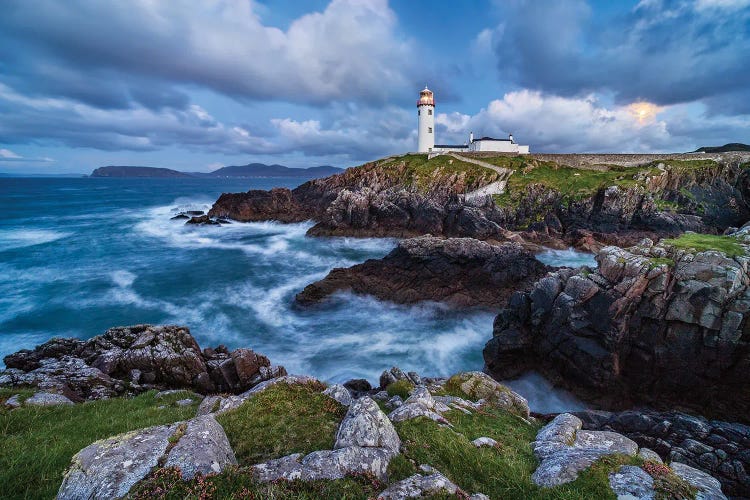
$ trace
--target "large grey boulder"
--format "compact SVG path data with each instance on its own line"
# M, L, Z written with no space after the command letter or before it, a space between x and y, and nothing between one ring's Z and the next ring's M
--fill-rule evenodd
M184 433L170 451L165 462L165 467L177 467L181 470L184 479L190 480L197 474L205 475L220 472L229 465L236 465L237 461L223 428L212 415L195 418L187 422Z
M540 462L539 466L532 476L532 480L538 485L544 487L552 487L574 481L580 472L592 465L595 461L607 455L622 454L633 456L638 452L637 444L624 436L612 432L600 431L581 431L582 420L570 414L560 414L538 432L537 437L532 446L535 455Z
M334 447L336 449L352 446L371 447L381 447L398 453L401 444L400 439L393 425L374 400L369 397L365 396L351 404L338 430Z
M386 481L388 465L394 453L384 448L376 448L352 446L333 450L322 450L311 453L303 458L299 453L252 466L254 477L261 482L277 481L281 479L288 480L316 480L325 479L329 480L340 479L353 474L366 474Z
M328 396L345 406L350 406L352 402L352 397L348 390L343 385L335 384L328 387L323 393Z
M71 405L75 404L70 399L63 395L49 392L37 392L25 400L24 404L31 406L48 406Z
M175 432L179 424L173 424L146 428L98 441L86 447L74 456L57 494L57 498L61 500L105 498L118 498L127 494L134 484L146 477L166 451L169 444L169 439Z
M425 497L435 495L455 495L459 489L457 485L452 482L441 473L437 472L427 476L423 475L417 474L391 485L385 490L378 495L377 500L398 500L412 498Z
M676 462L672 462L670 466L676 475L684 480L699 491L695 498L698 500L725 500L728 498L722 493L721 484L718 480L706 473L682 463Z
M618 471L610 474L609 479L610 486L618 499L641 500L655 500L654 479L642 469L636 466L622 466Z

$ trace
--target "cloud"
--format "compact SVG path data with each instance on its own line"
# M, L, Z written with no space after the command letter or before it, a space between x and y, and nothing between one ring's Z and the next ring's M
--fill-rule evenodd
M172 146L203 152L232 155L249 154L259 155L301 153L309 157L338 155L344 160L357 161L415 149L415 119L413 114L396 107L386 107L378 110L352 105L343 105L329 109L327 120L296 120L290 117L271 119L265 127L221 122L200 106L193 104L184 109L167 108L156 110L138 105L127 109L102 109L67 99L27 97L0 83L0 109L7 110L0 123L0 144L29 143L40 145L63 145L74 148L92 148L107 151L121 150L139 152L157 151ZM262 135L253 130L262 128Z
M750 117L706 116L701 106L689 105L658 106L649 102L638 102L625 105L606 105L593 94L583 97L566 97L544 94L538 91L523 90L505 94L503 98L491 101L486 108L471 116L458 113L436 115L438 142L464 143L467 139L468 132L473 131L476 136L486 135L504 137L511 132L519 143L532 145L532 152L630 152L683 151L693 150L700 146L735 142L750 134ZM695 137L700 137L706 142L696 145Z
M492 33L498 69L502 78L509 80L522 87L565 96L580 96L595 92L603 93L612 92L619 102L645 100L661 105L689 102L740 91L750 87L750 65L747 60L750 49L750 8L748 1L732 0L703 0L692 2L677 0L650 0L641 2L629 12L606 18L600 12L596 17L590 5L582 0L561 1L557 0L512 0L499 4L504 20Z
M8 149L0 148L0 162L15 162L38 163L43 163L54 162L53 158L46 157L42 157L30 158L24 157Z
M398 33L396 16L385 0L333 0L323 11L310 13L293 20L286 30L264 25L253 2L237 0L171 1L136 0L125 2L101 2L97 0L13 0L4 3L0 22L0 52L5 84L33 95L65 97L103 108L125 108L135 104L156 110L165 107L186 108L189 99L177 85L198 86L240 99L285 101L320 105L331 100L358 100L375 104L387 102L395 88L400 92L410 88L409 74L420 69L414 62L412 42Z

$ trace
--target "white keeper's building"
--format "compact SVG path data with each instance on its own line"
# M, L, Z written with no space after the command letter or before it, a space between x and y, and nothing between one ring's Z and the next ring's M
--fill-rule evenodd
M463 145L435 145L435 133L434 116L435 104L433 92L426 87L420 93L420 97L417 102L418 114L418 152L480 152L484 151L523 154L529 154L529 146L516 144L511 133L507 139L499 139L488 137L484 137L475 140L472 131L469 135L469 141Z

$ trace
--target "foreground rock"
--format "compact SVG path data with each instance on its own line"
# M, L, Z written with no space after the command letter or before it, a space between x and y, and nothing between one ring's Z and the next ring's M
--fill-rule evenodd
M618 413L598 411L583 412L576 414L583 422L583 429L608 430L620 433L632 439L641 446L650 448L669 461L684 463L711 475L720 481L723 491L730 496L750 497L750 477L747 472L750 468L750 427L740 424L712 420L677 412L635 411L631 410Z
M532 478L537 485L547 488L575 481L581 472L587 469L598 460L609 455L634 456L638 453L638 447L635 442L620 434L608 431L582 431L582 421L572 414L561 414L538 432L536 440L532 445L535 455L540 463ZM656 498L661 496L656 483L647 468L624 466L609 476L611 489L619 496L630 495L635 498ZM685 464L674 461L670 467L659 464L659 472L671 475L697 489L700 498L713 499L725 499L718 481L709 475Z
M22 350L4 358L7 369L0 372L0 387L30 386L57 393L75 401L105 398L127 394L135 394L152 389L192 389L201 393L222 392L243 392L263 381L286 374L283 367L273 366L267 358L248 349L239 349L230 352L223 346L202 351L186 327L137 325L136 326L112 328L102 335L86 340L55 338L31 350Z
M538 281L530 292L514 293L504 311L495 319L494 336L483 349L487 369L496 377L502 379L514 376L531 367L541 370L550 378L586 398L597 400L607 407L621 408L644 402L660 408L678 405L696 409L699 413L747 422L750 409L750 385L746 381L750 367L750 346L747 336L750 295L747 257L730 258L716 251L691 253L646 241L627 250L608 246L597 255L598 270L560 270Z
M428 300L445 302L458 307L471 306L501 307L513 291L526 289L549 270L546 266L534 258L533 254L517 243L507 243L495 245L469 238L455 238L445 239L427 236L401 241L393 251L383 259L373 259L352 267L335 269L324 279L308 286L296 296L297 303L308 304L318 302L338 291L348 290L358 294L370 294L380 299L401 303L411 303Z

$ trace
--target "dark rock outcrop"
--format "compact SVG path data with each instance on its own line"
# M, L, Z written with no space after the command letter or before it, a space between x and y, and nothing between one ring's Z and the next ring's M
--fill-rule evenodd
M538 281L530 292L516 292L495 320L494 335L483 350L487 370L500 379L511 377L531 367L541 370L550 378L585 398L598 401L611 408L627 408L633 403L647 403L658 408L680 406L696 409L702 414L748 422L750 406L750 385L747 380L750 363L750 294L747 256L730 258L716 251L693 253L646 242L628 250L606 247L597 256L598 270L560 270Z
M0 386L29 386L55 390L75 400L106 398L126 394L135 394L151 389L167 389L180 388L193 389L202 393L219 392L240 393L263 381L286 373L283 367L273 366L267 358L248 349L238 349L231 352L222 346L202 351L186 327L137 325L109 329L105 334L86 340L55 338L31 350L21 350L4 358L7 369L0 372Z
M583 429L612 431L620 433L632 439L642 447L646 447L657 452L663 459L687 464L708 473L718 479L722 484L722 491L733 497L750 498L750 476L746 473L750 468L750 427L740 424L712 420L677 412L631 411L615 413L594 411L575 413L583 422Z
M353 267L335 269L324 279L308 286L296 296L297 303L308 304L318 302L339 290L350 290L358 294L370 294L381 299L401 303L412 303L426 300L441 301L456 306L501 307L515 290L527 289L535 281L550 270L519 244L508 242L498 246L470 238L455 238L445 239L427 236L417 238L404 240L386 257L378 260L372 259Z
M211 217L225 217L244 222L274 220L282 222L299 222L313 218L316 214L298 200L290 190L285 188L276 188L269 191L257 190L252 190L245 193L223 193L207 214Z

